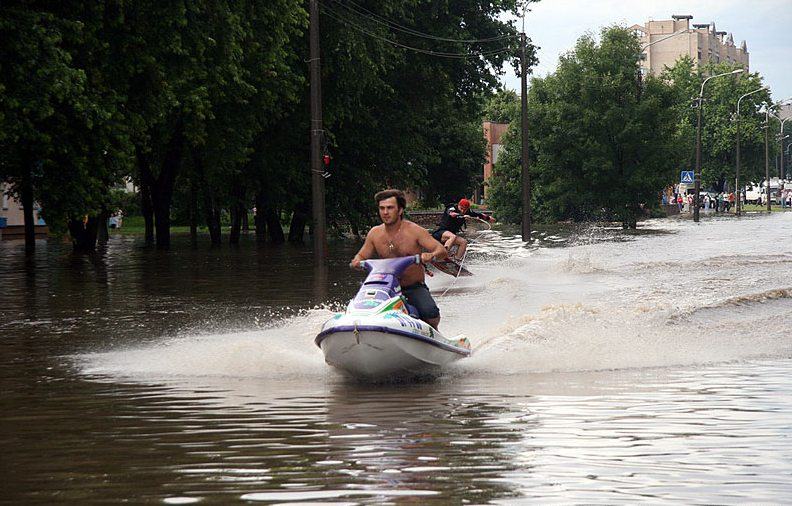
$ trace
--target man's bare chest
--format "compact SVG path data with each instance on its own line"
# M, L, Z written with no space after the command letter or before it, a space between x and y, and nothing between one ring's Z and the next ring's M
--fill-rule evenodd
M384 235L374 241L375 248L379 257L384 258L391 258L412 255L420 252L417 242L414 238L408 237L399 237L391 238Z

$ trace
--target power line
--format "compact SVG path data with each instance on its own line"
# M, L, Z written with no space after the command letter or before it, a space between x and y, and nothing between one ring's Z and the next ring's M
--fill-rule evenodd
M470 44L490 42L518 37L518 35L504 35L495 37L480 39L457 39L441 37L425 33L399 24L385 17L371 11L363 7L351 0L346 0L346 3L336 0L331 1L361 17L365 17L372 21L389 27L395 30L415 36L440 41Z
M439 57L463 59L473 57L481 57L492 56L501 53L510 52L514 49L508 46L493 50L477 52L455 53L431 50L409 46L374 33L342 17L331 8L321 3L323 8L322 12L333 19L369 36L380 40L401 48L428 55Z

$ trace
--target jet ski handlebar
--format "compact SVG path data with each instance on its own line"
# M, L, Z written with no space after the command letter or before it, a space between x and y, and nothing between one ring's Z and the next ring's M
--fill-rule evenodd
M382 259L375 259L361 260L360 267L371 273L388 274L398 276L402 274L409 266L422 263L420 254L410 256Z

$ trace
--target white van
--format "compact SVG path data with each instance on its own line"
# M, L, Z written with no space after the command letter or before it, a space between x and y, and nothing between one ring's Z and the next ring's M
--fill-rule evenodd
M744 188L745 203L755 204L759 204L761 196L761 189L758 183L750 182Z
M771 204L779 204L779 180L776 176L776 178L770 178L770 200ZM760 186L760 204L766 204L767 183L763 182Z

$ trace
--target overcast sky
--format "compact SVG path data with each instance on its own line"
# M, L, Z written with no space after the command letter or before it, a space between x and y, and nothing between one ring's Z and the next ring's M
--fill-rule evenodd
M625 25L642 24L651 19L658 20L670 19L673 14L688 14L693 16L692 23L708 23L714 20L717 30L732 33L736 44L746 41L750 58L749 63L751 72L759 72L770 87L774 101L792 97L792 0L543 0L530 6L532 10L526 17L526 32L534 44L540 47L538 52L539 64L532 69L535 76L544 76L556 69L559 55L573 48L577 39L586 32L599 33L600 28L615 24ZM511 70L502 80L506 86L519 92L519 80Z

